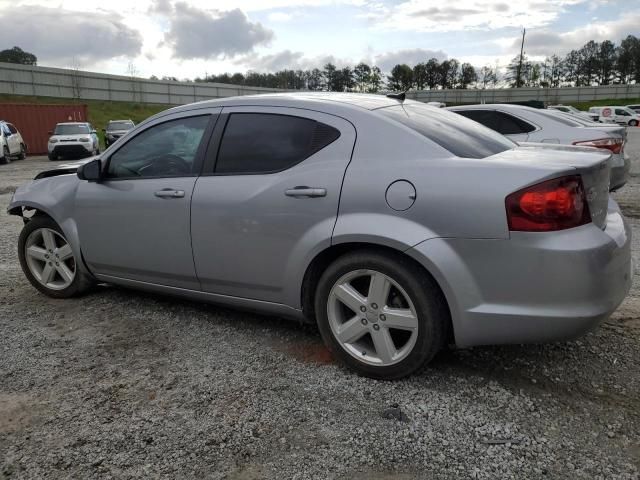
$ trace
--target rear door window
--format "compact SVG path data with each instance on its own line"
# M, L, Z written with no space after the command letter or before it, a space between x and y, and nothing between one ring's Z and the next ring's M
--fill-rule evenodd
M229 116L221 142L215 167L215 172L221 174L248 174L271 173L285 170L299 163L336 140L341 135L338 130L328 125L306 118L288 115L261 113L234 113Z
M7 124L7 126L9 130L12 134L16 134L18 133L16 128L11 124Z
M499 127L499 118L495 110L458 110L455 112L477 122L493 130L498 131Z
M456 156L466 158L484 158L516 147L514 142L490 129L461 115L443 109L412 103L405 105L400 105L378 109L375 111L408 127L450 152Z
M498 132L504 135L515 134L523 134L531 132L535 130L535 126L519 118L505 112L497 111L496 113L498 117Z

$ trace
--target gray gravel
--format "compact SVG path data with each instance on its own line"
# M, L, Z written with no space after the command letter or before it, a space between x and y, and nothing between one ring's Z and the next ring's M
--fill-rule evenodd
M304 479L467 478L492 479L511 478L640 479L640 283L637 270L632 294L604 326L577 341L541 346L490 347L444 352L421 374L399 382L382 382L361 378L335 364L322 345L317 330L286 321L107 286L84 298L56 302L34 291L20 271L15 246L22 222L4 213L13 189L52 163L39 157L0 166L0 478L155 478ZM615 195L633 224L635 264L640 266L640 131L630 133L634 159L632 183Z

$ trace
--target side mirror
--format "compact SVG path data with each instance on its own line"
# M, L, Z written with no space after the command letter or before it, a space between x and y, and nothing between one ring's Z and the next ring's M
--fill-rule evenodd
M100 159L97 159L80 166L77 171L78 178L82 180L86 180L90 182L100 182L102 178L102 164Z

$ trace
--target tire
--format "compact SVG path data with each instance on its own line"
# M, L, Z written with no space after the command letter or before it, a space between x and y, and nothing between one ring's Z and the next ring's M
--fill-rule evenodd
M638 126L638 121L636 120L630 120L629 122L629 126L635 127Z
M441 292L434 280L409 260L400 256L371 250L347 254L334 261L321 276L316 291L314 310L321 335L327 347L337 359L359 374L371 378L391 380L412 374L431 360L438 351L444 347L450 319L448 308ZM369 291L372 285L389 285L386 294L377 295ZM342 301L342 292L347 292L349 307ZM391 348L377 348L388 345L391 339ZM379 306L373 301L381 297Z
M59 226L49 217L37 215L25 224L19 236L18 247L19 260L23 271L30 283L43 294L53 298L67 298L80 295L88 291L94 284L93 278L84 268L81 260L76 258Z
M51 161L56 161L58 157L56 156L58 155L54 155L50 153L48 155L48 159Z
M7 164L11 163L11 159L9 150L8 150L7 146L4 146L3 151L3 159L5 164Z
M22 160L26 158L26 146L23 144L21 144L20 155L19 153L18 159Z

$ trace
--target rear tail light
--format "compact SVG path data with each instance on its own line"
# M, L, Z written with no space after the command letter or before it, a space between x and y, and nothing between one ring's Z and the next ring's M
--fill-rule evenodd
M573 175L550 180L528 187L509 195L506 200L507 217L510 231L544 232L562 230L586 224L591 222L591 217L582 181L580 175Z
M622 150L623 145L624 141L622 138L604 138L595 140L574 142L573 145L584 146L589 146L608 150L615 154L619 154Z

